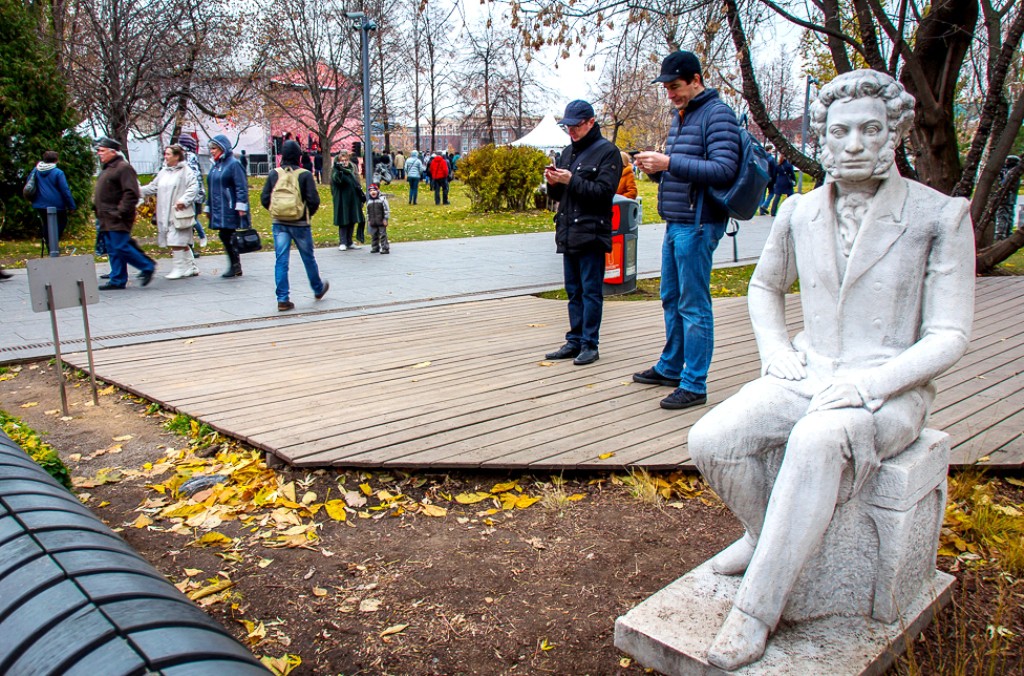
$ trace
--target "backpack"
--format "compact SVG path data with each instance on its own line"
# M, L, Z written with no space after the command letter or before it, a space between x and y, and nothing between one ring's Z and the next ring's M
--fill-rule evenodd
M34 201L38 194L37 177L37 173L36 169L33 169L23 188L23 196L27 201Z
M763 146L749 134L745 126L745 115L739 130L740 140L740 153L739 170L732 184L724 188L708 188L709 198L726 210L732 219L749 220L755 215L763 199L771 177L769 157ZM705 158L706 156L707 122L709 115L705 115L702 121L702 137L705 141Z
M306 170L282 167L277 170L277 180L271 194L269 211L273 220L278 221L298 221L303 219L306 211L305 204L303 200L299 183L299 176L303 173L310 173Z

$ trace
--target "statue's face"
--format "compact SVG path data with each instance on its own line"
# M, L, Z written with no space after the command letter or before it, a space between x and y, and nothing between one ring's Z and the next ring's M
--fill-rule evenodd
M862 97L850 100L836 101L829 106L826 119L825 150L830 159L827 168L835 179L846 181L865 181L875 176L883 151L889 142L889 132L886 108L882 100L868 97Z

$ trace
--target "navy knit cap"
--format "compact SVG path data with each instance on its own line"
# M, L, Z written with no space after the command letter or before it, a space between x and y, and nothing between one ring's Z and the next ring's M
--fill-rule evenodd
M194 153L198 151L198 143L190 134L181 134L178 138L178 144L184 148Z
M595 117L595 113L591 104L583 100L573 100L566 107L563 119L559 120L556 124L568 126L573 126Z

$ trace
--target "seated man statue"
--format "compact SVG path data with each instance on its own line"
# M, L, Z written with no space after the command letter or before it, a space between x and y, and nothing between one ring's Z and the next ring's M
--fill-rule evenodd
M913 121L914 99L890 76L868 69L842 74L822 88L811 110L813 132L819 136L827 179L823 187L787 200L775 221L749 287L749 310L762 364L762 375L701 419L690 431L689 446L695 465L745 527L745 535L710 561L715 573L744 576L731 610L710 649L707 661L729 671L760 659L802 569L823 540L837 505L852 498L885 460L903 452L921 434L935 393L932 381L966 352L973 315L974 244L967 200L947 196L900 176L894 166L894 149ZM799 277L804 329L790 341L785 320L785 294ZM777 477L766 476L766 455L785 448Z

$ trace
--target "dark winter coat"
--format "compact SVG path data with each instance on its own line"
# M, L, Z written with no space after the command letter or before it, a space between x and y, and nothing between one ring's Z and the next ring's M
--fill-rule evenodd
M611 226L612 204L622 171L621 153L616 146L602 137L599 125L595 124L588 134L563 150L556 164L559 169L567 169L573 174L568 184L548 184L549 198L559 201L559 207L555 217L556 230L555 239L558 253L580 253L596 251L611 252Z
M96 181L94 193L94 207L99 224L100 231L131 232L136 217L136 207L140 199L139 183L135 169L119 154L104 165Z
M659 181L658 212L666 221L693 224L699 190L710 187L723 188L730 185L738 173L740 148L739 126L733 110L721 101L716 90L707 88L688 103L681 120L678 114L674 115L665 151L670 157L669 169L651 177ZM705 199L702 214L703 223L720 224L728 221L728 212Z
M299 174L298 181L300 190L306 209L305 217L297 221L285 221L277 219L271 219L274 224L293 226L309 226L311 217L317 212L321 202L315 179L310 171L306 170ZM293 141L286 141L283 147L281 168L272 169L268 176L261 194L261 203L264 208L269 210L273 190L277 183L281 169L299 170L299 145Z
M336 161L333 166L331 178L331 186L334 210L334 224L339 227L361 223L366 223L362 208L362 204L366 199L360 183L356 168L351 164L341 164Z
M793 194L795 183L795 171L794 167L787 159L783 159L779 166L778 164L773 193L781 195L789 195Z
M45 170L40 170L36 167L36 176L37 194L32 203L33 208L42 209L53 207L60 211L70 211L76 209L76 204L72 195L65 175L62 170L56 167Z
M246 173L241 164L233 155L230 142L225 135L218 135L211 139L226 151L213 165L207 177L208 191L208 201L205 211L210 215L210 227L214 229L236 229L249 227L250 219L249 193ZM239 210L245 212L245 217L238 215Z

